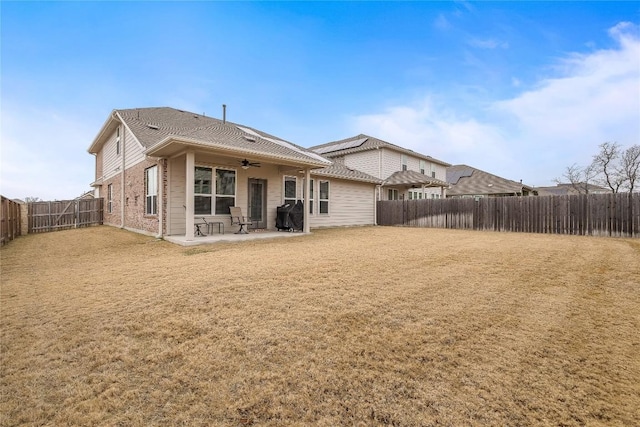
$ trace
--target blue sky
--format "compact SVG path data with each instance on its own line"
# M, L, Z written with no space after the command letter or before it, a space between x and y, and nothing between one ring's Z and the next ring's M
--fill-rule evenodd
M112 109L165 106L221 117L223 104L227 105L227 120L251 126L306 147L365 133L454 164L464 163L504 177L537 186L552 185L570 164L587 164L601 142L616 141L625 147L640 143L640 4L634 2L9 2L0 3L1 25L1 158L0 193L9 198L38 197L45 200L73 198L89 190L94 176L94 158L86 151Z

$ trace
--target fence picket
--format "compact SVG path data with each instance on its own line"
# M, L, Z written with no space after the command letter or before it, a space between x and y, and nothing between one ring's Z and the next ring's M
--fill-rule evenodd
M565 196L510 197L471 199L473 198L430 199L395 201L379 201L377 207L379 225L402 225L418 227L443 228L562 234L625 237L640 237L640 193L613 193Z
M33 202L28 204L28 233L36 233L90 226L96 224L102 224L103 218L103 198L95 199L84 199L60 201L38 202Z

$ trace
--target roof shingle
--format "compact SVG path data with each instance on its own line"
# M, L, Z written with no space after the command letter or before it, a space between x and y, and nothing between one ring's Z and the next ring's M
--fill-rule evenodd
M212 145L249 152L260 152L271 156L316 163L320 165L325 165L331 162L316 153L297 145L261 131L245 126L181 110L165 107L146 108L115 110L141 144L148 149L170 138L193 140Z

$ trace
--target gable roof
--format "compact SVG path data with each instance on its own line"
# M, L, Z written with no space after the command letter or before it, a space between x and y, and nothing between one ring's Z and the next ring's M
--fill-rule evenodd
M584 189L587 188L590 193L611 193L611 190L597 185L592 184L578 183L577 182L575 186L579 188L579 190L575 188L573 184L567 183L560 183L555 186L541 187L536 187L536 189L539 193L539 195L566 195L579 194L584 193Z
M307 149L269 134L250 127L182 110L165 107L145 108L114 110L89 149L90 153L97 153L104 142L106 134L120 122L124 123L130 131L145 149L145 153L149 155L163 157L186 147L196 147L222 150L244 155L255 155L268 158L291 161L307 165L320 167L329 165L331 161Z
M529 191L533 191L532 187L525 185L520 182L512 181L484 171L463 164L461 165L454 165L447 168L447 182L451 185L447 191L447 195L472 195L509 194L522 193L523 188Z
M362 134L344 139L310 147L311 150L328 158L331 158L348 154L384 148L393 150L435 163L445 166L449 166L450 164L426 155L421 154L377 138Z
M340 162L336 162L329 166L324 168L312 170L311 174L316 175L338 178L377 184L382 184L382 180L360 171L348 167Z
M404 171L399 171L395 172L384 181L383 185L387 186L402 185L420 185L431 186L446 187L449 185L445 182L428 176L416 171L408 170Z

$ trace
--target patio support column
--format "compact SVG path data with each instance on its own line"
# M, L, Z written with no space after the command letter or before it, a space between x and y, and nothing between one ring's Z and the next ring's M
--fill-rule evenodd
M194 196L195 162L195 153L189 150L186 154L186 176L185 203L186 201L185 209L185 224L186 228L185 233L186 240L194 240Z
M164 161L161 157L157 162L158 166L158 174L157 178L158 186L157 188L158 192L157 198L158 230L157 237L160 238L163 236L164 209Z
M304 195L305 195L304 199L303 226L303 233L310 233L310 226L309 222L310 218L309 212L310 204L310 182L311 178L310 174L310 170L308 167L305 171L305 184Z

